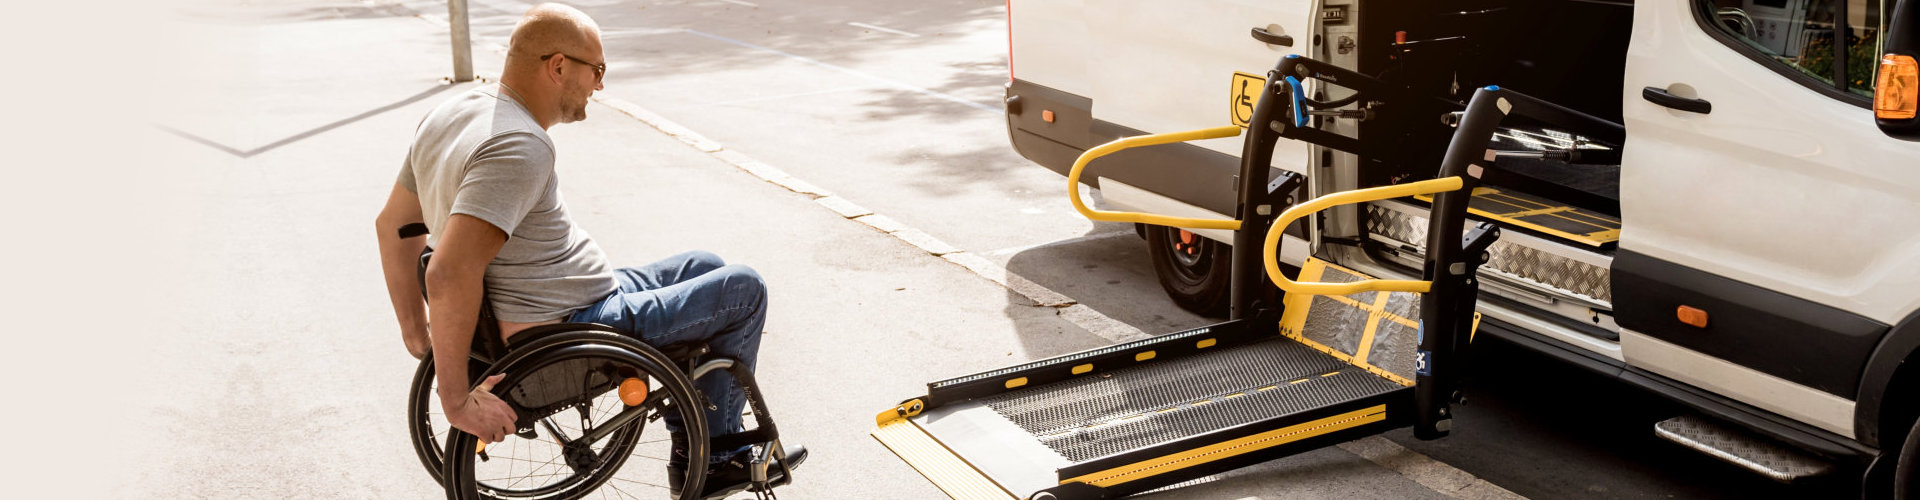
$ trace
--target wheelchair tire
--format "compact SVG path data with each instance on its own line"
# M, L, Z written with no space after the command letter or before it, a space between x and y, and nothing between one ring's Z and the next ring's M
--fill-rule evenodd
M439 419L444 426L444 418L439 415L440 406L431 400L436 388L434 359L430 351L421 361L413 377L409 392L407 414L409 435L417 456L436 483L444 484L442 471L444 464L441 454L444 447L441 439L445 436L434 428L434 421Z
M413 377L409 392L408 407L408 431L417 456L436 483L444 484L444 462L442 455L449 426L441 412L441 407L435 392L437 385L434 359L430 352L421 361ZM479 360L469 359L469 384L478 381L477 376L487 370L489 365Z
M521 415L520 433L488 446L493 453L517 453L523 449L552 449L552 459L506 456L485 460L477 451L477 437L450 428L443 439L435 439L430 423L431 369L425 362L416 376L414 390L421 393L410 401L411 427L423 464L431 468L440 461L439 478L451 499L582 498L611 481L632 454L646 424L669 413L678 415L688 436L705 436L707 431L699 396L692 384L671 360L654 348L602 325L580 325L579 330L550 335L514 349L497 363L472 377L475 381L500 373L508 374L493 390ZM641 376L654 383L651 412L617 428L603 440L583 445L553 443L567 432L554 421L577 411L581 419L575 431L582 435L607 422L605 409L625 410L613 388L625 377ZM688 467L682 499L697 499L707 466L708 442L703 439L688 440ZM556 385L582 384L578 396L565 389L556 389ZM658 496L632 494L613 484L618 496ZM551 467L557 472L541 475L542 467ZM441 440L439 451L426 449ZM663 487L646 481L625 481ZM588 416L597 406L603 413Z

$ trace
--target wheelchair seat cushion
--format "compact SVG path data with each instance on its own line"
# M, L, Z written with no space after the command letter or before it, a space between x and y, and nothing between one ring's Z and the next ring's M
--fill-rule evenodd
M545 325L535 326L519 332L507 339L507 351L516 350L544 338L563 333L581 330L583 326L592 325L592 329L604 331L613 329L612 327L593 323L557 323ZM686 365L710 351L706 341L686 341L662 346L654 346L665 356L679 365Z

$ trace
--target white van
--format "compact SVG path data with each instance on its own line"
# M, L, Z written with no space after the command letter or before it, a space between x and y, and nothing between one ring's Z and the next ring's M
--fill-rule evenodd
M1062 174L1089 148L1122 137L1246 124L1253 93L1275 61L1292 53L1435 97L1431 102L1346 101L1350 88L1310 81L1302 97L1316 102L1308 127L1344 138L1338 147L1282 139L1271 166L1306 176L1306 197L1430 178L1451 132L1442 102L1464 103L1476 89L1498 85L1624 126L1624 141L1595 140L1547 127L1508 127L1495 137L1506 149L1537 150L1541 155L1502 155L1472 204L1474 218L1506 229L1481 274L1481 331L1656 392L1698 411L1655 426L1660 435L1784 481L1824 473L1837 464L1866 470L1870 496L1881 497L1897 483L1911 496L1920 457L1920 194L1920 120L1913 115L1915 48L1920 47L1920 0L1703 0L1196 0L1050 0L1009 2L1011 75L1006 98L1010 140L1022 155ZM1121 210L1231 219L1241 143L1235 138L1135 149L1107 157L1083 179ZM1400 198L1337 210L1289 230L1282 261L1299 266L1310 255L1380 278L1419 278L1427 203ZM1230 232L1143 226L1162 284L1183 308L1218 314L1227 302ZM1739 429L1733 442L1706 438L1722 427ZM1567 151L1586 152L1583 161L1565 162Z

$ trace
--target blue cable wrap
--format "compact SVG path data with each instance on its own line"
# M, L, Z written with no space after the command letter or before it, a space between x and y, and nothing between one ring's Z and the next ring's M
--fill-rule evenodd
M1292 110L1294 121L1294 126L1299 127L1305 127L1307 124L1306 115L1304 111L1305 105L1303 88L1299 80L1293 76L1286 76L1285 80L1290 87L1292 96Z

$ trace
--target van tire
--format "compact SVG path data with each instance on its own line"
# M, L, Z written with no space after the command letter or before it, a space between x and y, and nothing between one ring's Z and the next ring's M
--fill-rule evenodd
M1893 498L1903 500L1920 500L1920 419L1916 419L1914 425L1908 432L1899 453L1896 469L1893 479Z
M1189 233L1187 242L1182 242L1181 229L1163 226L1147 226L1145 231L1150 254L1156 274L1164 290L1181 308L1193 313L1210 317L1224 317L1228 310L1231 285L1231 245Z

